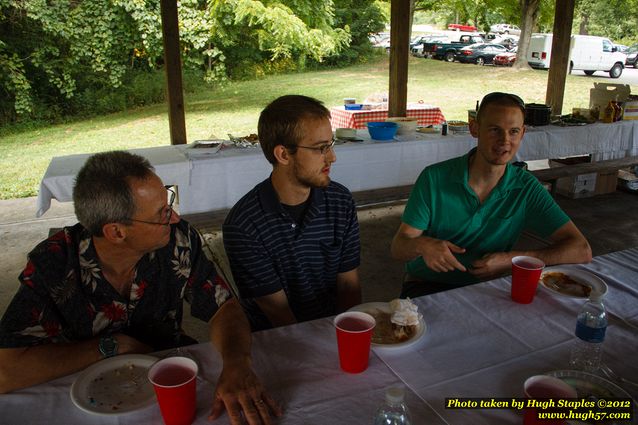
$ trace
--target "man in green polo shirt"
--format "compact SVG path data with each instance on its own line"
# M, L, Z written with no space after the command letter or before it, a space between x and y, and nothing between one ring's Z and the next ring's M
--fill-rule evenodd
M490 279L506 273L511 267L511 258L518 255L527 255L539 258L547 264L582 263L591 261L591 249L586 239L538 181L526 171L510 164L519 147L525 131L524 121L525 109L523 101L516 95L496 92L488 94L483 98L475 121L470 123L471 134L478 139L477 147L466 155L429 166L422 172L414 186L403 215L401 224L392 242L391 251L394 258L406 261L406 276L401 297L414 297ZM529 230L543 237L549 238L552 243L548 248L526 251L510 251L523 230Z

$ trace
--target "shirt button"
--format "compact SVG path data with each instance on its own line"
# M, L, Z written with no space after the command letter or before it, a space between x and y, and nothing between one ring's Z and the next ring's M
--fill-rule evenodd
M292 224L291 225L291 226L293 229L296 228L296 224L294 223Z

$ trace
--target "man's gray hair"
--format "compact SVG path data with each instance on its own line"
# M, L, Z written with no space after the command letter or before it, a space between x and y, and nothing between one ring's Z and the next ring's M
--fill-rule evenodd
M155 171L148 160L141 156L123 151L112 151L96 154L90 157L83 166L76 177L73 192L73 197L75 213L80 223L94 236L103 236L102 227L108 223L118 222L127 224L134 215L136 207L130 185L130 179L147 179Z

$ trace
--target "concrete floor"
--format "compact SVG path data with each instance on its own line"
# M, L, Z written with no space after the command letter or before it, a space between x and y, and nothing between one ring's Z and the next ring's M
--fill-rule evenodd
M18 285L17 277L26 263L26 255L38 242L47 237L49 228L74 224L76 220L71 203L59 203L53 201L51 209L41 218L35 219L35 198L0 200L0 307L0 312L4 312ZM611 194L576 200L559 197L557 201L590 241L595 256L610 252L638 246L638 194L617 191ZM359 211L362 251L362 262L360 270L364 301L386 301L399 296L404 264L389 258L389 244L399 225L404 203L390 205L364 208ZM205 323L189 317L185 321L184 326L188 333L200 340L207 339ZM519 242L520 246L531 247L538 246L538 241L525 237Z

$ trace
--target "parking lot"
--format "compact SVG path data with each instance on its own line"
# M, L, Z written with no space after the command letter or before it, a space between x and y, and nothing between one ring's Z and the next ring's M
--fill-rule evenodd
M621 84L638 85L638 69L631 67L626 67L623 71L622 75L618 79L613 79L609 78L609 74L604 72L599 71L595 72L592 76L586 76L583 71L573 71L572 75L581 77L586 78L592 78L596 77L605 78L616 84Z

